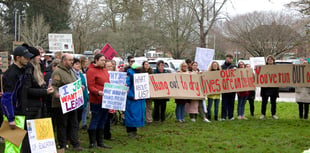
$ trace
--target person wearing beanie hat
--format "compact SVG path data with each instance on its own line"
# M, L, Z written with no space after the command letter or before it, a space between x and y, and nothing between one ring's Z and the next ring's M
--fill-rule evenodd
M261 87L261 93L262 101L261 110L261 114L260 119L265 119L266 113L266 109L268 101L269 96L270 98L271 106L271 110L272 118L274 119L278 119L278 117L276 115L276 100L278 96L279 98L279 87ZM270 55L268 55L266 59L266 65L273 65L275 64L275 60L274 56Z

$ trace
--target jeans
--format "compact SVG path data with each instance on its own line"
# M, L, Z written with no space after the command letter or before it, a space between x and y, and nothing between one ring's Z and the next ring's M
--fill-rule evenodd
M165 119L166 105L167 99L154 99L154 115L153 120L155 121L159 121L160 118L162 120L160 121L165 121Z
M89 127L89 130L91 130L104 129L104 126L108 116L108 109L101 108L101 104L90 104L90 108L92 115Z
M181 104L177 103L176 106L175 112L176 116L176 119L179 120L184 120L185 112L185 104Z
M266 115L266 110L268 101L268 97L270 97L271 105L271 113L272 115L276 115L276 101L277 97L275 96L262 96L262 102L261 111L262 115Z
M231 93L223 93L222 96L222 118L226 120L227 114L229 119L233 118L234 110L235 93L235 92Z
M218 110L219 100L221 99L214 99L208 98L208 104L207 108L208 114L207 112L208 116L212 117L211 116L212 112L211 111L212 105L214 100L214 116L218 116Z
M244 116L245 103L246 103L247 96L243 96L243 97L238 96L238 116Z
M87 117L88 113L87 115L88 111L88 107L87 109L88 106L84 108L82 112L82 126L86 125L87 123Z

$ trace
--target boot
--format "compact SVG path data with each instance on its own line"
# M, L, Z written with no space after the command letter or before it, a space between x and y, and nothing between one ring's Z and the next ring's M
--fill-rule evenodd
M137 133L136 131L131 131L133 132L128 132L128 137L133 139L137 139L138 138Z
M96 148L97 147L96 144L96 130L90 130L89 128L88 132L89 138L89 148Z
M104 129L98 129L96 130L97 132L96 138L97 142L97 146L101 148L112 149L112 147L104 144L103 142L104 134Z
M214 120L218 121L218 116L214 116Z
M207 115L207 119L210 120L211 120L211 115Z

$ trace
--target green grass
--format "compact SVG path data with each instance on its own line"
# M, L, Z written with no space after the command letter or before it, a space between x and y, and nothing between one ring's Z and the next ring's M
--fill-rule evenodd
M259 120L261 103L256 101L255 106L255 118L249 118L249 108L247 102L245 112L250 120L218 121L213 121L210 123L205 123L200 119L195 123L190 122L187 114L186 118L187 122L183 123L179 123L175 122L175 117L174 113L175 103L171 101L167 107L167 121L164 123L154 123L138 129L138 133L141 137L138 139L131 139L127 138L127 134L124 126L117 125L112 127L112 134L115 139L114 141L105 141L106 144L110 145L114 148L110 150L104 149L88 149L88 137L86 131L80 131L81 146L86 148L85 153L94 152L128 153L147 152L223 152L236 153L240 152L245 153L275 152L288 153L297 153L310 148L309 142L310 134L308 134L310 122L309 120L300 120L298 117L298 109L296 103L277 103L277 114L280 119L276 120L271 119L270 114L270 103L267 107L267 119L263 120ZM74 153L70 150L65 152Z

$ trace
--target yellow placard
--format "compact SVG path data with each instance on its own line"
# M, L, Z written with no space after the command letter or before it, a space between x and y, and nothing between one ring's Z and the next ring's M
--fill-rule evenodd
M53 128L52 125L51 118L45 118L41 119L38 119L34 120L36 132L37 140L42 140L54 138Z

